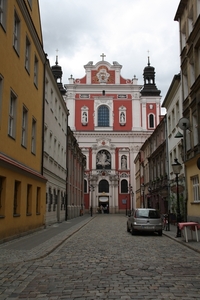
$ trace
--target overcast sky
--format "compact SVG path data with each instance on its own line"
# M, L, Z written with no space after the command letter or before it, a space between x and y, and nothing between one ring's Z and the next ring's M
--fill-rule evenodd
M179 73L180 69L179 48L179 25L174 19L180 0L90 0L39 0L43 34L44 50L48 55L51 66L55 64L56 56L58 52L58 61L62 68L63 72L62 83L66 84L71 74L76 78L82 78L85 74L84 65L91 61L95 64L101 59L100 54L105 53L105 60L112 64L115 61L122 65L121 76L127 79L132 79L135 74L138 79L138 84L143 84L143 69L147 64L148 50L151 65L155 67L157 88L161 90L162 100L163 101L174 75Z

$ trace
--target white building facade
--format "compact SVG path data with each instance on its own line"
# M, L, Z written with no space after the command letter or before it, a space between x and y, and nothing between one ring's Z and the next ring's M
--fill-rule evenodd
M45 71L45 109L44 132L44 167L43 171L46 178L48 180L46 184L46 219L45 221L46 225L53 223L65 221L66 215L66 154L68 111L66 104L63 98L65 94L65 89L59 89L56 76L57 74L60 79L63 73L58 65L51 68L47 60ZM52 69L55 73L53 74Z
M155 72L149 61L144 70L144 85L138 84L138 80L134 75L134 79L126 79L121 76L122 65L115 61L111 64L104 60L105 55L101 54L102 60L94 64L90 62L84 66L85 70L85 76L79 79L69 78L69 83L65 85L67 92L66 100L69 111L69 125L74 134L81 149L86 158L86 165L84 183L84 205L86 210L92 209L93 212L120 213L135 207L135 202L134 197L131 197L131 193L135 188L135 171L134 160L141 146L158 124L160 119L160 93L155 84Z

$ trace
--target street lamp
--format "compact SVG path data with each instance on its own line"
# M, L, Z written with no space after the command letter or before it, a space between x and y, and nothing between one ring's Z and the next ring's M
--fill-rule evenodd
M145 188L144 184L141 184L141 188L143 201L143 208L145 208L145 201L144 194Z
M180 204L179 197L179 192L178 177L180 173L181 169L181 164L179 163L177 158L174 159L174 164L172 164L173 172L176 176L177 195L177 211L176 209L177 213L177 233L176 237L181 237L181 230L179 228L179 222L181 222Z

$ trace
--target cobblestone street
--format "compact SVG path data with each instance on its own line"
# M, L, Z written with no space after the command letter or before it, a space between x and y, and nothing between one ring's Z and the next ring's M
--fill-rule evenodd
M88 299L179 299L185 300L200 299L200 254L187 248L166 236L148 235L143 234L134 236L126 232L126 217L118 215L98 215L80 230L75 233L59 247L46 257L26 262L6 263L1 263L0 274L0 299L39 299L43 300L48 299L77 299L81 300Z

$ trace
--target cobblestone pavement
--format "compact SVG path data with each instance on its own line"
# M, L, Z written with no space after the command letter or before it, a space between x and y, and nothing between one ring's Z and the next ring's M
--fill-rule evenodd
M48 255L42 258L24 262L20 261L11 263L1 263L0 267L0 300L7 299L38 299L42 300L51 299L69 299L73 300L96 299L177 299L185 300L200 299L200 254L190 249L170 238L166 236L148 235L143 234L134 236L126 232L126 219L124 216L112 215L98 215L78 231L74 232L68 239Z

